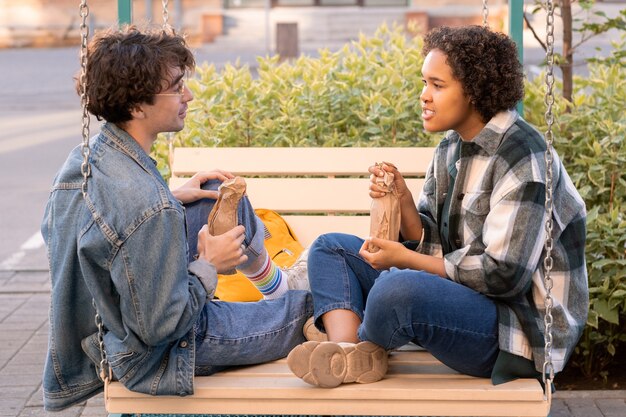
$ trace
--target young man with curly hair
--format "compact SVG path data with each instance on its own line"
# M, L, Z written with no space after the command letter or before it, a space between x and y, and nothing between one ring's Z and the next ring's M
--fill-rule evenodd
M192 395L194 375L209 375L228 366L260 363L284 357L295 346L305 340L301 329L313 310L309 291L290 291L275 299L251 303L228 303L213 300L218 274L235 268L252 274L267 266L269 258L264 247L264 227L245 196L228 212L233 226L214 236L209 233L207 218L218 196L218 184L234 176L222 171L199 173L179 189L171 192L148 154L159 132L181 131L193 95L185 84L185 76L195 68L194 59L182 36L162 30L143 31L132 27L100 33L90 42L87 72L88 111L107 122L90 141L89 172L85 196L82 176L83 152L81 145L73 150L55 179L42 224L42 232L48 248L52 284L48 351L43 380L44 402L46 410L60 410L83 401L102 391L103 384L97 376L96 364L101 364L98 331L94 319L97 310L104 326L103 343L113 377L132 390L153 395ZM272 296L283 285L272 285Z
M491 377L496 384L520 377L540 377L544 360L544 272L546 207L546 144L540 133L525 122L513 108L523 96L523 74L515 45L508 36L477 26L455 28L443 27L430 31L424 40L422 76L424 85L420 97L424 128L431 132L448 131L437 147L417 206L400 172L391 164L371 167L370 197L379 198L385 194L376 180L385 171L392 173L401 211L401 242L372 238L365 240L345 234L324 234L313 243L309 255L309 276L314 302L315 325L326 333L330 342L307 342L293 349L287 360L294 373L313 385L331 387L346 382L373 382L383 377L387 367L386 352L412 342L425 348L444 364L459 372L477 377ZM552 362L556 372L561 371L579 339L587 317L588 293L585 260L585 206L554 151L552 280L553 316ZM372 253L366 250L370 242L380 249Z

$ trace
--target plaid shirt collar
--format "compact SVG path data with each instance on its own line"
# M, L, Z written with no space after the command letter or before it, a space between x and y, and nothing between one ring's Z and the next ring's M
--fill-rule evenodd
M471 142L476 146L481 148L490 156L494 156L504 136L504 134L517 120L520 117L516 110L511 110L503 111L498 113L494 116ZM447 136L451 143L462 140L456 131L449 131Z

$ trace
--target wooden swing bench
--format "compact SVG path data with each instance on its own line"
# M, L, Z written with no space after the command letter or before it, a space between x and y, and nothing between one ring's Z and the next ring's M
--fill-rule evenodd
M495 386L487 379L462 375L445 366L424 350L405 348L391 353L389 371L384 379L373 384L348 384L332 389L317 388L304 383L290 372L284 359L264 364L234 369L206 377L195 377L194 395L185 397L167 396L157 397L131 392L118 382L109 383L104 393L107 412L124 414L139 413L206 414L435 416L547 416L551 407L537 379L522 379ZM321 234L328 232L344 232L366 237L369 230L369 212L371 200L368 194L369 175L366 168L376 162L389 161L397 165L406 178L416 198L423 184L424 175L433 155L434 148L177 148L174 154L170 186L175 189L196 172L218 168L246 177L249 196L254 207L273 209L282 214L305 247Z

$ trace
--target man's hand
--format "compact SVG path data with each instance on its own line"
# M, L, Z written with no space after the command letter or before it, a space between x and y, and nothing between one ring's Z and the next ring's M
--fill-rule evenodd
M244 253L243 245L245 228L240 224L229 231L221 235L215 236L210 235L208 231L208 225L204 225L201 229L198 235L198 256L203 258L215 266L218 273L222 273L233 269L237 266L247 261L248 257Z
M390 269L391 267L406 268L407 259L411 252L405 246L398 242L383 239L374 237L367 238L359 251L359 255L375 269L380 271ZM369 252L368 249L370 242L380 249L375 252Z
M215 179L222 181L233 178L235 176L228 172L220 170L213 170L215 171L202 172L198 172L188 181L180 187L172 191L172 195L184 204L193 202L204 198L217 199L218 195L218 192L214 190L202 190L201 185L210 180Z

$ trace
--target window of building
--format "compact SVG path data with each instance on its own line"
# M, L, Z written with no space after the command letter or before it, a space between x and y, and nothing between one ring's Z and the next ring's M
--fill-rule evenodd
M269 0L272 7L282 7L325 6L348 6L381 7L404 7L409 5L409 0ZM266 6L266 0L224 0L225 8L262 8Z

